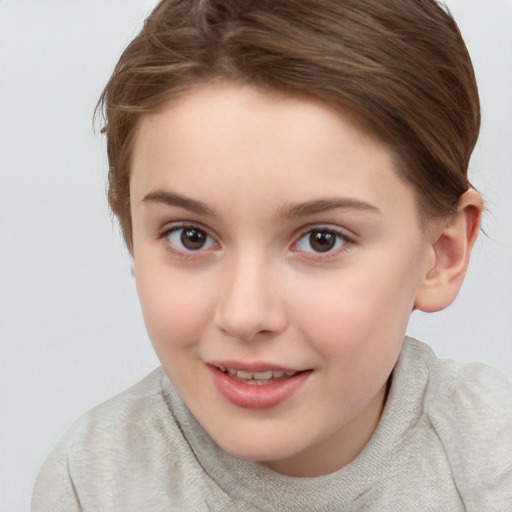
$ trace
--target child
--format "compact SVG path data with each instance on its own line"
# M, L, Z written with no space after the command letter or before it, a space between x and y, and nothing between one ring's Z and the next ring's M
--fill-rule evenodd
M141 382L82 417L47 459L34 489L33 511L193 511L456 510L503 511L512 509L512 386L504 376L482 365L462 365L437 359L426 345L403 336L413 309L431 312L446 308L459 292L480 224L482 200L466 179L469 160L478 135L480 118L477 88L469 56L453 19L433 0L164 0L155 8L138 37L125 50L99 102L105 113L109 163L109 199L133 258L137 287L148 332L162 366Z

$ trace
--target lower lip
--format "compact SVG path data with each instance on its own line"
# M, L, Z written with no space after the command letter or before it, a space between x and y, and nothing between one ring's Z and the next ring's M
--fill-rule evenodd
M292 396L305 382L311 373L311 371L304 371L285 379L268 384L256 385L258 384L246 384L232 378L216 367L208 365L208 367L212 375L214 384L222 395L230 402L239 407L247 409L268 409L277 406Z

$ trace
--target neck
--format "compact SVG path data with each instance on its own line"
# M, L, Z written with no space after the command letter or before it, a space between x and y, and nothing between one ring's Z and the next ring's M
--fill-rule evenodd
M354 460L363 450L369 441L378 425L386 400L388 388L387 382L372 400L359 414L328 437L298 453L285 459L266 462L267 466L276 471L285 475L295 477L316 477L332 473L344 467Z

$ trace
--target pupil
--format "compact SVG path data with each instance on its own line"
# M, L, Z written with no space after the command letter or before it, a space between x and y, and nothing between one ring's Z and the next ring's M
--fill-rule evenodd
M192 250L196 250L201 249L204 245L206 241L206 236L204 232L200 230L193 228L183 229L182 233L180 238L182 243L187 249Z
M326 252L332 249L336 242L336 236L334 233L326 231L314 231L310 234L309 238L311 247L317 252Z

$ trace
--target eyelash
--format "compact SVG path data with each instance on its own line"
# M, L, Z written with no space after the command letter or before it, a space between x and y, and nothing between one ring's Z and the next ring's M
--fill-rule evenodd
M218 249L219 245L215 240L208 232L209 231L200 225L191 223L185 223L183 224L176 224L166 228L158 235L157 239L166 239L165 243L166 249L174 255L187 260L203 256L199 254L205 252L211 247L204 249L200 248L197 250L188 249L180 250L174 246L170 239L171 235L184 230L193 230L204 233L207 237L206 242L207 244L209 239Z
M315 225L304 229L290 247L293 252L303 254L305 258L317 261L326 261L331 259L348 250L355 240L341 230L329 226ZM182 224L176 224L166 228L162 232L158 234L158 239L166 239L166 249L174 255L187 260L207 256L203 253L209 252L212 248L219 248L220 244L209 234L207 229L198 224L190 223L184 223ZM210 243L210 246L205 249L201 247L196 250L190 249L179 250L170 240L171 235L187 229L193 230L204 233L207 238L205 243ZM308 236L310 237L314 232L333 235L336 237L334 249L329 247L325 252L312 250L313 251L302 250L297 248L300 242ZM335 246L341 242L341 245Z
M317 261L327 261L336 257L350 249L355 240L352 237L348 236L345 232L330 226L314 225L316 226L310 226L306 229L302 231L297 241L292 244L292 250L295 252L300 252L305 255L306 258ZM313 251L300 250L295 249L301 241L316 232L319 233L327 233L336 237L334 244L338 244L341 240L341 245L334 248L330 248L324 252L311 250Z

